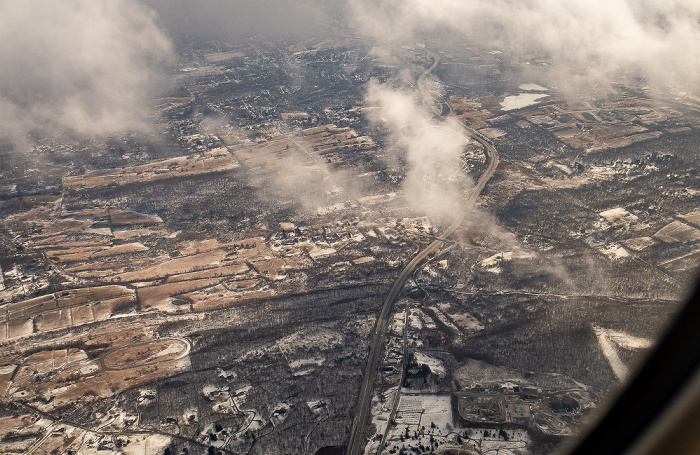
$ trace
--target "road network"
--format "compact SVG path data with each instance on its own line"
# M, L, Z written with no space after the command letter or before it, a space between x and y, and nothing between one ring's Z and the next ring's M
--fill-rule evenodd
M383 304L381 311L376 323L367 363L363 376L354 417L351 428L350 437L346 453L348 455L358 455L362 452L364 445L364 432L370 415L372 391L386 339L389 317L395 301L405 284L416 268L423 260L438 252L442 247L446 238L453 234L462 224L471 211L478 197L495 172L499 162L498 154L492 143L484 136L470 128L465 127L471 138L484 146L488 161L488 165L466 199L461 212L450 226L444 231L440 237L432 242L415 256L405 267L395 281ZM429 96L424 86L425 76L434 70L440 60L436 53L428 52L434 60L434 64L419 77L419 87L424 98Z

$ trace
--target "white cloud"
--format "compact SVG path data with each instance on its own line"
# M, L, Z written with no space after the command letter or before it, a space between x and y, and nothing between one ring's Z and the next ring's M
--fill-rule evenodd
M416 94L410 91L392 88L376 83L369 83L367 94L367 104L380 107L372 121L382 123L390 132L394 152L400 154L407 164L407 170L403 185L406 197L411 206L417 213L425 214L438 223L452 221L460 211L464 200L473 184L461 169L461 155L467 140L466 133L455 118L434 119L419 102Z
M484 46L490 46L519 54L538 53L552 58L558 70L568 75L576 74L584 78L608 78L621 69L633 69L653 80L682 84L695 83L695 75L700 68L700 2L692 0L518 0L353 0L352 8L356 26L368 34L383 40L411 40L420 32L445 30L456 36Z
M0 135L20 138L32 130L49 134L71 130L80 134L106 134L142 127L149 94L158 79L158 68L172 56L170 40L156 25L155 13L132 0L69 0L65 1L35 0L20 1L0 0L0 115Z

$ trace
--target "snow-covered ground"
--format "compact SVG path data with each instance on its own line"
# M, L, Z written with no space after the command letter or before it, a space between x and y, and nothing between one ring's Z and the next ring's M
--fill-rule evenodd
M326 405L326 400L318 399L320 400L312 400L307 402L307 405L310 411L315 414L323 414L327 412L326 409L327 403Z
M413 354L416 361L419 365L425 365L430 369L432 373L440 377L444 377L446 373L446 370L442 361L425 353L416 351Z
M444 453L444 449L466 449L471 452L484 453L492 451L503 455L528 454L527 445L531 442L527 430L517 429L504 430L500 427L461 428L455 426L451 400L452 396L444 394L417 394L409 389L402 388L394 426L389 429L383 454L396 453L403 449L404 453L413 453L415 448L419 453L431 453L431 447L437 453ZM385 392L381 400L376 394L372 401L373 423L376 427L376 436L370 439L365 451L366 454L375 454L378 450L381 439L387 425L396 388L391 388Z
M299 359L295 360L289 362L289 366L294 376L302 376L310 373L314 371L316 367L320 366L325 362L325 358L317 356L316 357Z
M612 260L616 260L624 258L629 256L629 252L621 246L617 244L611 244L602 249L602 253Z
M520 84L519 89L529 91L548 91L548 89L539 85L532 83L528 83L524 84Z
M157 352L149 357L145 362L151 362L161 357L173 354L177 355L181 355L190 349L188 349L188 344L183 342L177 341L173 341L173 343L166 348L162 350Z
M598 339L602 351L618 379L623 380L628 376L629 372L628 367L623 363L618 354L617 347L628 350L643 349L651 348L652 340L633 336L623 332L606 329L596 326L591 326Z
M165 448L169 446L171 442L171 438L160 434L154 434L150 435L142 436L141 435L129 437L129 443L121 449L124 455L159 455L164 452ZM105 452L96 450L95 452L87 451L83 451L82 447L78 454L101 453L105 453Z
M397 387L391 387L382 394L381 397L375 393L372 398L371 408L372 418L372 423L376 428L376 434L380 435L384 435L391 413L391 409L393 405L396 393L398 389ZM375 455L378 449L381 439L375 437L370 439L365 448L365 455Z
M635 221L639 218L635 215L630 213L622 207L617 207L602 212L601 211L599 215L604 218L613 225L630 223Z
M436 318L456 335L459 336L461 332L457 326L450 321L439 309L433 307L433 312Z
M501 271L500 265L504 262L510 261L514 259L529 259L534 257L533 253L525 251L502 251L482 260L480 263L481 266L486 268L486 271L493 273L499 274Z
M417 315L412 312L409 317L409 326L413 329L417 330L421 330L423 327L423 322L421 318Z
M653 343L653 340L646 338L637 337L621 332L612 330L608 330L607 333L608 337L622 348L631 350L638 349L647 349L651 347Z
M550 95L535 93L522 93L520 94L506 97L501 104L502 110L507 111L523 108L537 103L541 99L549 96Z
M278 348L283 354L287 356L300 351L322 350L323 351L332 349L342 344L343 338L341 334L322 327L317 327L313 329L304 329L279 339L276 343Z
M435 323L432 318L424 313L418 309L412 309L409 318L409 325L415 329L420 330L424 327L428 329L435 329L436 327Z
M408 395L407 390L403 388L396 418L396 426L390 430L385 452L389 454L393 448L396 452L403 447L408 452L412 446L417 448L421 445L428 448L431 444L431 440L444 444L447 440L456 438L456 434L452 435L454 427L450 395L434 395L430 394Z
M624 241L625 246L635 251L640 251L645 249L657 243L655 240L650 237L640 237L636 238L630 239Z

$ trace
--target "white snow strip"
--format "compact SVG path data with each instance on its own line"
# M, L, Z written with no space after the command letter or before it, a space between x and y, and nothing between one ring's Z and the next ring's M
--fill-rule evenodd
M598 339L599 344L613 371L619 380L622 381L628 376L629 371L620 358L616 350L610 341L606 330L595 326L591 326Z
M640 349L647 349L651 347L653 343L653 340L646 338L637 337L621 332L611 330L607 330L607 335L612 341L620 346L620 347L631 350Z
M325 362L324 358L315 357L313 358L309 358L296 360L289 362L290 369L297 369L302 367L314 365L317 366L321 366Z
M531 91L548 91L548 89L539 85L532 83L527 83L525 84L521 84L518 88L522 90Z

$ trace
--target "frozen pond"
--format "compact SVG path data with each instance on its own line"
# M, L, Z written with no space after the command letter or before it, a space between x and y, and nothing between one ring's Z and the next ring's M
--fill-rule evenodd
M506 111L523 108L529 106L538 102L542 98L549 96L545 94L531 93L523 93L518 95L510 96L505 97L505 98L501 104L503 110Z

